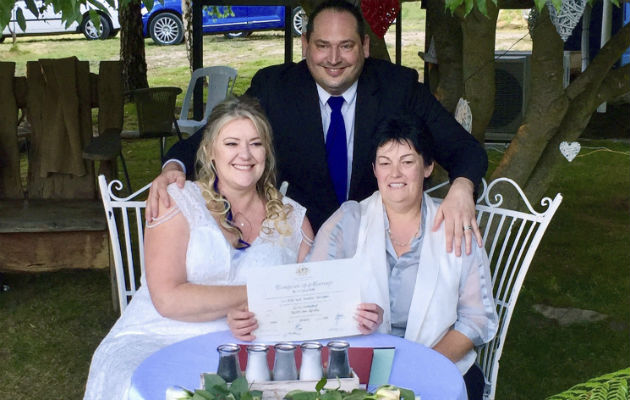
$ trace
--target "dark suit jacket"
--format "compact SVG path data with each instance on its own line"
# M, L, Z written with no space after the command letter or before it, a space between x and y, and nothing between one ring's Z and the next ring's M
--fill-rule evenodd
M423 84L419 83L417 71L387 62L367 58L359 79L356 104L353 160L349 194L349 199L359 201L372 194L377 187L372 170L372 135L379 121L404 109L411 111L424 121L434 137L434 152L436 161L448 171L451 179L462 176L479 183L487 168L487 156L482 146L454 120ZM327 168L323 128L316 85L304 61L297 64L283 64L262 69L256 73L246 94L258 98L266 113L273 129L278 176L278 182L289 181L289 187L287 195L307 207L307 214L315 231L338 207L334 190ZM203 133L198 132L192 137L173 146L167 154L166 159L175 158L184 162L188 171L193 172L194 158Z

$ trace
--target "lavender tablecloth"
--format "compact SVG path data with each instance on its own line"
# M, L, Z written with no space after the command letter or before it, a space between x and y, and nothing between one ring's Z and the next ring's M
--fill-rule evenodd
M217 346L223 343L234 342L239 343L227 330L202 335L179 342L164 348L145 359L134 372L129 399L156 400L164 400L166 388L173 385L178 385L191 390L199 387L201 372L216 372L218 360ZM461 375L453 363L437 352L422 345L394 336L382 334L344 338L354 347L396 347L389 383L395 385L411 389L423 400L467 399L465 385Z

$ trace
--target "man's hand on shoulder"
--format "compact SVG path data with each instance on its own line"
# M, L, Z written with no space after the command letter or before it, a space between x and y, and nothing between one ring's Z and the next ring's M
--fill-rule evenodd
M160 200L164 207L168 208L170 205L169 196L167 192L167 186L172 183L176 183L181 188L183 188L185 183L186 177L180 165L175 162L167 162L162 171L152 182L147 200L145 215L145 219L150 222L159 215L159 206Z
M473 183L467 178L459 177L454 180L444 200L438 209L432 230L437 231L442 221L445 225L446 249L448 253L452 252L454 247L456 256L461 256L461 251L462 237L465 237L465 248L466 254L470 254L472 250L472 237L474 233L478 246L482 248L483 244L481 234L476 220L475 211L475 205L473 196L474 188Z

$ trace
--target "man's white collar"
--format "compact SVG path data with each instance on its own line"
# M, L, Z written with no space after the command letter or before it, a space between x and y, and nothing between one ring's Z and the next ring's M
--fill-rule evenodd
M346 91L341 94L344 98L346 104L350 104L353 102L356 95L358 85L358 81L355 81ZM327 104L328 99L333 96L324 89L317 83L316 84L319 98L322 104Z

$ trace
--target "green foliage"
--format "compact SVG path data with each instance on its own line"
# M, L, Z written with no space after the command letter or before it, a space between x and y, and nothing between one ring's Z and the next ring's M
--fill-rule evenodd
M38 8L34 0L26 0L25 4L27 9L37 18L48 6L52 7L55 12L60 12L62 20L66 27L75 22L80 23L82 20L81 6L90 6L90 18L98 28L101 25L96 10L108 13L105 3L114 9L117 9L115 0L48 0L42 2L42 6ZM16 6L15 0L0 0L0 31L4 30L11 18L12 9ZM217 18L222 18L234 15L230 6L218 7L220 6L204 6L204 13ZM16 10L16 19L21 29L25 30L26 26L26 22L23 8L19 5ZM155 4L155 0L143 0L142 3L146 9L150 11ZM119 8L124 7L131 2L136 0L119 0ZM165 0L156 0L163 4Z
M30 11L35 15L39 14L36 6L34 0L26 0L26 4L27 8Z
M215 374L206 374L204 377L204 388L203 392L207 393L209 400L251 400L255 399L260 400L263 394L259 391L250 391L248 383L245 377L240 377L235 380L228 386L226 382L219 376Z
M23 14L23 10L20 8L19 7L16 11L16 19L20 28L24 31L26 27L25 18Z
M630 382L630 367L622 370L591 379L587 382L576 385L568 390L553 396L547 398L547 400L627 400L629 397L628 387Z
M167 400L186 400L190 399L195 400L262 400L262 392L255 390L250 391L248 383L245 377L240 377L235 380L228 386L225 380L216 374L204 374L204 388L191 392L183 388L175 387L178 393L175 396L167 391Z
M144 6L148 9L146 10L151 10L153 8L154 4L154 0L146 0L144 1L143 2ZM162 3L163 5L163 0Z
M215 6L203 6L203 12L207 15L216 18L224 18L229 16L233 16L235 15L232 10L231 6L221 6L223 7Z
M365 390L361 389L355 389L350 392L340 390L339 387L332 389L324 389L328 379L324 377L315 385L315 391L309 391L295 390L290 392L285 395L285 400L415 400L415 395L413 391L390 385L382 385L372 394Z
M453 13L462 7L464 16L468 15L472 10L475 5L483 15L487 15L487 0L445 0L445 8ZM548 0L534 0L535 6L539 12L544 7ZM556 10L560 10L563 0L550 0ZM610 0L615 6L620 6L619 0ZM598 0L588 0L592 4ZM497 6L497 0L491 0Z

